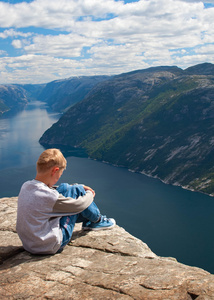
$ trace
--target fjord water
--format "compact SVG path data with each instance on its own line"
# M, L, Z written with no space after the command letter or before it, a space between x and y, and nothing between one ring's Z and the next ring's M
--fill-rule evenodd
M94 188L96 192L95 201L103 213L110 217L114 217L119 225L125 228L128 232L144 241L157 255L174 257L180 262L193 266L200 267L214 274L214 262L213 258L214 244L213 234L214 230L214 222L213 218L214 208L214 198L195 192L188 191L178 187L167 185L158 180L147 177L143 175L130 172L127 169L113 166L89 159L81 153L81 157L74 151L70 151L67 158L68 166L59 182L84 183ZM35 165L38 157L44 148L37 142L44 131L60 118L58 114L48 111L44 103L32 102L22 111L17 113L13 116L8 116L0 119L0 197L9 197L18 195L21 184L28 179L33 179L35 175Z

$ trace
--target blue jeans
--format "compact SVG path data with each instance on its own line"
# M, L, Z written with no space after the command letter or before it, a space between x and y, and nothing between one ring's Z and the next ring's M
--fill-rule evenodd
M96 222L98 221L101 215L99 210L97 206L93 201L85 210L78 214L67 216L62 217L60 220L60 227L62 231L63 239L60 248L57 252L61 252L63 249L69 242L72 236L73 231L75 224L75 223L79 223L81 222L86 223L87 221Z

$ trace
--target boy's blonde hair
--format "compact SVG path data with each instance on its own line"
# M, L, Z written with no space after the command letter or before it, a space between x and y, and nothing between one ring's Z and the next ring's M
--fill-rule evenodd
M59 167L59 168L64 170L66 168L67 162L65 158L59 149L52 148L54 149L48 149L43 152L40 156L37 162L37 172L39 172L39 173L48 171L49 169L55 166Z

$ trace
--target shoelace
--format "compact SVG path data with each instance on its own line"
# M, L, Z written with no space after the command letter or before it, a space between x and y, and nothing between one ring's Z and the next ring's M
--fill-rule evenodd
M109 219L104 215L103 217L102 215L101 221L109 222Z

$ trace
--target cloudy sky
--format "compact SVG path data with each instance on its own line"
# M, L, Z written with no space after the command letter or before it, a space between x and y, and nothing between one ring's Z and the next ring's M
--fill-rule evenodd
M35 0L31 1L7 0L0 2L0 84L13 83L44 83L59 79L76 76L104 75L117 74L138 69L143 69L154 66L175 65L184 69L193 65L205 62L214 63L214 0L207 1L189 0L76 0Z

